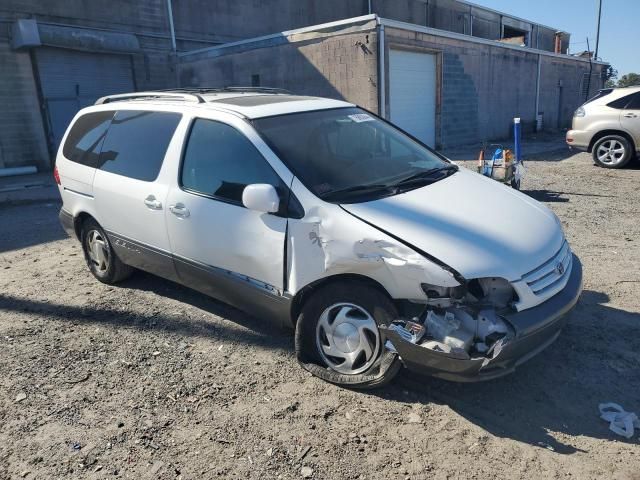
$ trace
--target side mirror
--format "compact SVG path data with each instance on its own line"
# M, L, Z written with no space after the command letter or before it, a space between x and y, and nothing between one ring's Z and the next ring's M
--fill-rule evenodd
M280 200L275 187L269 184L250 184L244 188L242 196L242 203L248 209L266 213L276 213L279 209Z

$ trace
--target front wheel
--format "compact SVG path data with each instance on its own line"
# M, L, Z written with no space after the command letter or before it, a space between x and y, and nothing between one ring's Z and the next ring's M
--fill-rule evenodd
M593 158L597 165L606 168L622 168L629 162L632 156L632 150L630 142L624 137L617 135L608 135L598 140L593 147Z
M399 356L385 348L386 339L378 325L387 325L397 318L397 312L391 300L383 293L363 283L350 281L333 283L316 291L303 308L296 325L296 353L302 366L313 374L329 382L346 387L366 389L383 386L393 379L401 367Z

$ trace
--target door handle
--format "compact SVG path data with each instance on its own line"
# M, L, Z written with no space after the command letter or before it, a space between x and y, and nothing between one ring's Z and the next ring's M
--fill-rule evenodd
M175 205L170 205L169 208L172 213L177 216L181 218L186 218L190 216L190 211L186 208L184 204L180 203L176 203Z
M629 112L630 113L626 113L622 115L625 117L628 118L636 118L637 116L637 114Z
M162 203L158 200L156 199L154 195L150 195L145 198L144 202L147 207L153 210L161 210L162 208Z

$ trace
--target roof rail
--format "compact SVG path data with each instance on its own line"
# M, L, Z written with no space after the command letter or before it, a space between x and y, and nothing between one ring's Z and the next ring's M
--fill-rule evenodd
M205 103L205 101L199 94L187 92L182 93L178 90L174 91L163 91L154 91L138 92L105 96L105 97L100 98L94 103L97 105L121 101L140 99L164 99L189 100L198 103Z
M175 88L163 90L159 90L159 92L167 92L190 93L200 94L234 92L240 93L244 92L251 93L262 93L285 94L292 94L292 92L286 89L270 87L266 87L232 86L226 86L224 87L187 87Z

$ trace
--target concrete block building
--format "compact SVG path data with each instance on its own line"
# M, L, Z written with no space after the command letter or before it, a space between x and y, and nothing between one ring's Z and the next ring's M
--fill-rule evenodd
M511 117L519 115L530 129L541 114L543 129L566 128L574 109L602 85L605 64L567 55L570 34L459 0L91 0L0 0L0 159L0 169L33 164L40 170L50 169L59 141L75 111L104 95L129 91L193 86L258 85L285 88L295 93L326 96L351 101L391 119L429 144L441 147L507 137Z

